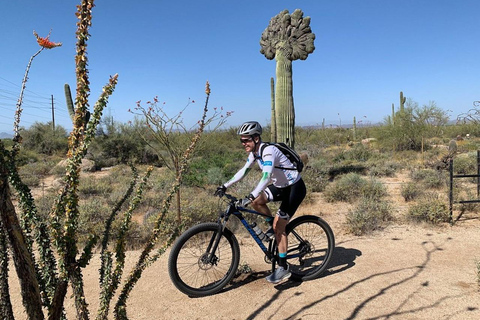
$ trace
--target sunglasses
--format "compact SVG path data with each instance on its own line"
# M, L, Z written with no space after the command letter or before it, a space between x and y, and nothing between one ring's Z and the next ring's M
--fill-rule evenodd
M251 138L241 138L240 141L242 144L245 144L252 141L254 140Z

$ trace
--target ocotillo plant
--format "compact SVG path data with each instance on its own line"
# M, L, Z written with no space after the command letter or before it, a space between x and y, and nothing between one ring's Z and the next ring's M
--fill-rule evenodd
M163 222L164 218L168 211L172 202L174 196L178 191L182 183L184 173L188 166L188 162L192 157L206 125L208 121L207 116L209 97L211 92L209 84L207 80L205 92L206 94L206 99L203 111L202 119L198 122L198 126L196 131L183 155L179 161L180 165L178 173L172 187L163 202L161 212L159 213L155 222L154 230L142 252L134 268L131 272L122 289L114 309L115 319L123 320L127 320L127 300L133 288L141 277L144 270L153 262L157 260L160 255L164 253L167 247L173 242L174 238L177 235L175 231L162 247L153 256L151 253L157 243L162 232Z
M275 112L278 142L283 142L294 148L295 137L294 139L295 115L293 97L292 61L299 59L303 60L307 59L308 55L314 51L314 42L315 36L312 32L310 26L310 17L303 17L303 12L299 9L297 9L290 15L288 10L284 10L270 20L268 27L263 31L260 41L261 48L260 52L269 60L276 59L276 77L275 104Z
M0 140L0 212L1 228L0 232L7 236L1 241L8 240L21 288L22 300L28 317L32 319L43 319L42 305L50 310L52 296L56 282L55 274L55 262L48 259L52 257L50 247L50 240L45 229L45 224L38 219L37 211L29 188L20 180L16 161L16 157L21 139L19 128L22 110L23 97L29 72L33 59L45 49L50 49L61 46L61 43L55 43L49 40L50 32L47 37L41 37L34 31L34 35L40 48L29 60L22 83L20 95L17 103L14 124L14 144L11 151L6 150ZM14 319L9 295L2 292L0 300L0 311L2 319ZM9 185L10 183L18 192L21 212L19 220L12 202ZM36 263L33 251L33 238L37 241L40 258L40 266ZM8 290L7 281L8 273L2 272L0 276L0 285ZM0 252L2 262L7 261L8 250Z

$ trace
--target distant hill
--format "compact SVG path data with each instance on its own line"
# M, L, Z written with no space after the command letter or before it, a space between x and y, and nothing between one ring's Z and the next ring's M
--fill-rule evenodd
M3 132L1 132L0 135L0 139L12 139L13 137L13 135Z

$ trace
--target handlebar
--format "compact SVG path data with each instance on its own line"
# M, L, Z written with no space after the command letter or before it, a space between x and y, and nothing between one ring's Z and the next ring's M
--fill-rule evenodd
M226 193L222 194L224 195L218 195L220 199L221 198L223 197L227 198L229 203L235 206L235 208L239 207L243 207L240 202L240 200L236 197L230 194Z

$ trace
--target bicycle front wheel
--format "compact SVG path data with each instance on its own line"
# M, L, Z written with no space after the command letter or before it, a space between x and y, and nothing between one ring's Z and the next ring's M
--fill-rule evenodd
M168 269L170 277L174 285L182 292L190 296L206 296L216 293L229 283L234 276L238 267L240 256L240 251L238 242L234 235L226 228L220 236L218 245L215 251L211 249L218 234L219 225L216 223L202 223L189 229L178 238L172 247L169 258L168 265Z
M315 278L325 271L332 256L335 244L333 232L327 222L316 216L307 215L296 218L287 225L286 231L288 238L288 243L287 256L288 262L293 279L298 280L310 280Z

